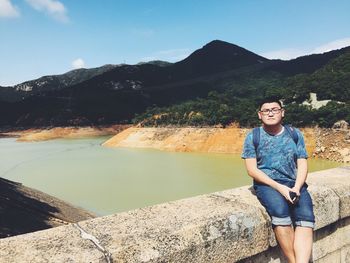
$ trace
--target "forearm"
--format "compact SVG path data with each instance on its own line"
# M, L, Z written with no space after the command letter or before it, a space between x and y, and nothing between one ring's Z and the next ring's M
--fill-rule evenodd
M247 168L248 175L252 177L255 181L268 185L277 190L280 184L272 179L262 171L256 167L249 167L251 168Z
M293 202L290 198L289 192L292 190L288 187L284 185L279 183L272 179L270 177L257 167L257 163L255 158L249 158L251 159L246 159L245 162L248 174L256 181L270 186L282 194L286 199L292 203Z
M307 177L308 169L307 160L305 159L298 159L297 161L298 167L297 171L295 187L296 187L299 189L302 187L305 182Z

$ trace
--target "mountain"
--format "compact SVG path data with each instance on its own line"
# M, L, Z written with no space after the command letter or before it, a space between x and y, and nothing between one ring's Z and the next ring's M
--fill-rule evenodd
M92 78L96 76L120 66L121 65L106 65L97 68L85 69L83 68L70 71L64 74L58 75L44 76L38 79L33 80L24 82L16 85L12 87L0 87L0 98L4 100L11 101L18 101L30 95L40 95L46 92L56 90L63 89L70 86L74 85Z
M154 60L152 61L144 62L140 62L136 65L150 64L155 65L162 67L163 65L163 67L168 66L172 64L173 64L173 63L165 61L158 60Z
M214 40L201 48L192 53L189 57L175 64L177 68L182 68L182 70L188 74L211 74L217 72L234 69L247 66L265 62L269 61L269 60L245 49L236 45L232 44L222 41L218 40Z
M310 90L302 87L303 95L299 92L293 93L291 83L300 85L299 79L318 71L342 55L349 52L350 47L321 54L306 56L289 61L275 60L269 60L234 44L218 40L214 40L194 52L188 57L176 63L170 63L162 61L154 61L132 65L108 65L100 68L75 70L62 75L48 76L11 87L0 87L0 113L4 116L0 121L0 126L42 126L104 124L117 122L122 123L130 122L136 115L144 118L173 105L177 105L191 111L184 103L193 100L210 101L214 96L218 102L220 97L225 97L228 102L223 104L235 103L235 107L243 108L250 103L260 97L277 94L290 98L291 103L296 98L302 98L307 97ZM227 120L242 118L234 112L230 112L231 119L227 115Z
M341 55L350 51L350 47L346 47L341 49L328 52L321 54L315 54L304 56L299 57L295 59L287 61L283 61L279 60L279 62L269 67L269 70L279 72L285 75L291 76L297 74L306 73L310 74L319 69L325 65L331 60L336 58Z

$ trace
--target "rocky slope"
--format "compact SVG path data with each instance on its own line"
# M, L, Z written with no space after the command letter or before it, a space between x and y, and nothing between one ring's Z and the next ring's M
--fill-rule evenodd
M337 162L350 163L350 130L332 129L317 129L316 133L317 141L316 147L313 152L313 156L319 158L335 161Z
M114 147L125 147L148 148L153 148L170 151L191 152L233 153L239 152L242 142L243 142L246 130L245 129L231 128L224 129L222 128L194 128L190 127L184 128L142 128L132 127L118 134L104 143L103 146Z
M98 136L113 135L125 129L130 127L130 125L110 125L112 126L94 127L59 127L44 129L29 129L25 130L17 131L6 132L0 133L0 137L18 137L17 141L23 141L21 142L32 141L42 141L55 139L62 138L80 138Z
M119 133L104 143L103 146L110 147L124 147L147 148L152 148L169 151L190 152L232 153L241 153L243 143L246 135L251 129L233 127L225 128L195 128L191 127L183 128L145 128L131 127ZM301 130L305 137L306 146L309 156L340 162L350 162L350 130L325 129L315 128L303 128Z

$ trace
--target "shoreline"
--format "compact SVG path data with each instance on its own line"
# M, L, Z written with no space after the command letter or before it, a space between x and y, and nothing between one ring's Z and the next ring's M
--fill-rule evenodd
M115 125L106 126L61 127L20 129L4 132L0 132L0 138L16 138L20 142L32 142L43 141L61 138L71 138L69 139L110 135L113 136L101 145L107 147L150 148L166 151L179 152L197 152L220 153L228 154L235 153L240 153L244 138L251 128L241 128L233 126L224 128L219 127L139 127L131 124ZM305 138L307 151L310 157L318 158L343 163L350 163L350 129L337 129L313 127L299 128L303 133Z
M11 131L0 131L0 138L18 138L17 141L22 142L33 142L50 140L62 138L80 138L89 137L110 135L114 135L125 129L126 129L132 126L128 124L124 125L115 125L101 126L78 126L56 127L30 128L26 129L14 129Z

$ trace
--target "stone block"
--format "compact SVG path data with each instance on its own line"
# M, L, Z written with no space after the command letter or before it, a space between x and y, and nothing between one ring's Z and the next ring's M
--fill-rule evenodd
M0 239L0 262L63 262L106 262L103 255L95 246L91 241L81 238L80 231L71 225L67 225L50 229L12 237Z
M233 262L265 250L269 247L269 235L266 220L259 208L241 202L238 195L229 197L214 193L153 206L83 222L79 223L85 230L98 238L106 249L113 255L113 259L117 262Z
M350 245L348 242L348 245L343 247L341 250L341 262L344 263L350 263Z
M340 204L340 218L345 218L350 216L350 167L341 167L337 168L311 173L308 179L308 183L311 185L315 185L320 186L327 187L331 189L336 193L339 198Z
M337 222L340 217L339 205L340 203L339 198L332 189L315 184L311 184L308 188L310 194L312 198L314 210L316 224L315 225L315 230L319 229L332 223Z
M341 254L340 250L338 250L326 255L326 256L317 260L313 260L312 262L317 263L345 263L341 261Z
M346 218L348 219L343 219L336 222L316 231L314 234L313 255L313 260L316 262L321 259L326 257L336 252L340 252L342 248L346 247L346 246L350 245L350 218ZM339 261L340 259L340 253L339 255ZM328 262L333 262L332 260Z

